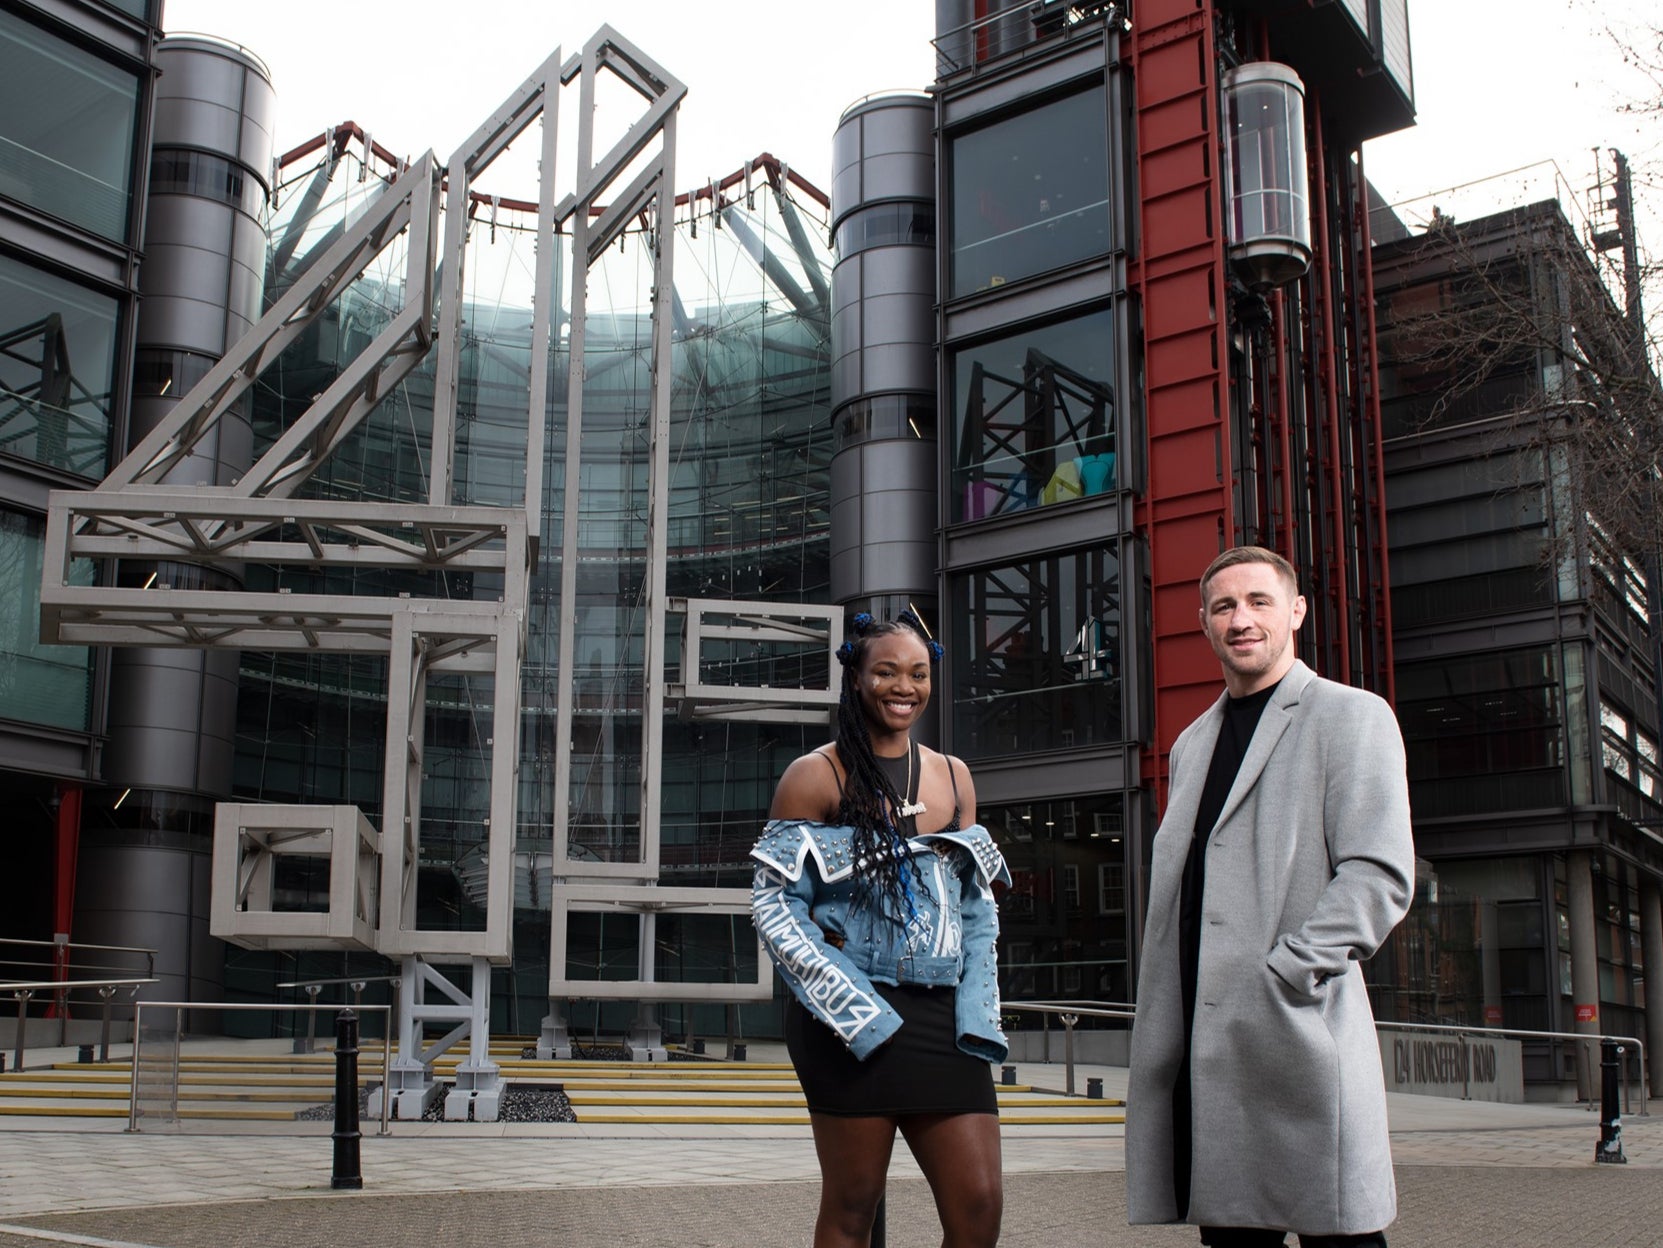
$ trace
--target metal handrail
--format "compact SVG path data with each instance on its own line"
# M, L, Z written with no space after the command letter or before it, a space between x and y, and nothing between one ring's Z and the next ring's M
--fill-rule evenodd
M1059 1015L1065 1028L1064 1051L1065 1075L1065 1091L1067 1095L1075 1095L1074 1027L1081 1016L1134 1019L1136 1007L1128 1003L1107 1003L1091 1001L1070 1002L1001 1002L1001 1010L1027 1011L1047 1015Z
M152 956L157 952L154 948L93 944L78 942L47 941L17 938L6 938L0 941L0 945L15 945L51 948L66 947L90 951L111 952L124 952L141 953Z
M1644 1043L1636 1037L1601 1034L1523 1030L1447 1024L1421 1024L1377 1021L1376 1030L1389 1029L1514 1038L1562 1039L1580 1042L1585 1046L1593 1042L1609 1040L1621 1045L1633 1045L1639 1057L1640 1116L1649 1116L1648 1061ZM1080 1017L1120 1018L1134 1021L1136 1008L1134 1003L1085 1001L1021 1001L1001 1003L1001 1009L1061 1016L1065 1031L1066 1092L1074 1095L1073 1030ZM1634 1097L1629 1081L1625 1079L1624 1088L1628 1111L1632 1111Z
M66 990L78 988L136 986L159 982L155 976L143 978L123 978L99 980L54 980L32 981L10 981L0 982L0 992L7 992L17 990Z
M48 941L27 939L0 938L0 950L12 947L47 949L66 955L75 952L118 953L143 955L145 962L145 974L154 975L157 949L146 947L124 946L82 943L63 940ZM58 960L54 959L42 965L58 966ZM0 964L13 964L11 959L0 959ZM64 966L74 965L66 956ZM16 965L22 966L30 963L16 961ZM88 969L108 969L100 967L89 967Z
M1453 1024L1423 1024L1377 1021L1375 1028L1414 1031L1430 1031L1468 1035L1481 1035L1497 1037L1543 1039L1559 1039L1581 1042L1585 1047L1592 1042L1609 1040L1622 1045L1634 1045L1639 1057L1640 1116L1649 1116L1650 1085L1648 1079L1648 1064L1644 1043L1636 1037L1575 1032L1542 1031L1484 1027ZM1628 1108L1632 1110L1633 1096L1629 1081L1624 1079L1624 1090L1629 1102ZM1598 1098L1590 1093L1590 1107Z
M300 988L308 995L308 1005L316 1005L318 997L325 986L344 984L350 985L353 990L352 1008L361 1008L362 989L370 982L386 982L394 985L392 992L393 998L397 1003L402 983L402 975L387 975L382 976L354 976L282 982L275 986L279 989ZM306 1045L309 1052L315 1040L315 1015L308 1015Z
M138 1002L135 1008L133 1050L129 1097L129 1132L138 1133L142 1130L137 1126L141 1038L142 1008L211 1011L235 1010L258 1011L311 1011L341 1008L335 1005L238 1003L218 1002L161 1002ZM390 1095L387 1082L392 1068L392 1029L390 1025L391 1005L372 1005L358 1007L359 1011L382 1012L390 1017L383 1039L382 1094L379 1135L389 1135ZM178 1042L179 1030L176 1026L174 1052L174 1115L178 1113Z
M37 992L51 992L61 1005L74 988L95 988L103 999L100 1060L109 1061L110 1030L112 1001L117 989L127 986L134 995L144 985L159 982L155 977L88 980L0 981L0 993L10 992L18 1004L18 1010L14 1043L13 1070L23 1072L28 1003Z
M402 981L402 975L388 975L376 976L360 975L334 978L316 979L278 983L274 986L279 989L298 988L304 989L342 984L353 985L360 987L375 982L385 982L398 983Z
M937 35L929 41L937 53L937 69L943 75L967 68L947 52L942 44L962 35L966 44L970 43L975 35L1014 18L1020 20L1022 5L1012 5ZM1099 17L1106 22L1120 22L1122 31L1129 31L1132 27L1122 5L1114 0L1100 0L1085 7L1090 11L1079 15L1075 23L1066 23L1068 11L1082 6L1057 2L1053 14L1061 24L1059 29L1065 30ZM1027 7L1027 16L1034 19L1047 5L1047 0L1037 0ZM1022 46L1038 41L1041 36L1034 31Z

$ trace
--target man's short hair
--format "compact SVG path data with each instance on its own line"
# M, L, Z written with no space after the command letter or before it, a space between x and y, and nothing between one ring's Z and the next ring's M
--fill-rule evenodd
M1206 604L1206 587L1213 577L1226 568L1243 564L1256 563L1267 564L1274 568L1288 585L1295 596L1299 594L1297 574L1292 564L1277 552L1260 546L1246 545L1227 549L1215 558L1200 578L1199 586L1202 602Z

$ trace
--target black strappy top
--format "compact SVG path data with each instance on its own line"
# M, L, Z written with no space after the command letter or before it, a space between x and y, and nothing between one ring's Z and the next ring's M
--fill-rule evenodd
M922 779L922 761L916 743L909 743L908 753L894 757L874 756L878 766L906 804L915 804ZM851 822L843 776L835 761L822 750L815 750L833 770L840 796L838 818L840 822ZM951 820L940 832L961 831L961 812L955 771L949 759L947 765L954 798L954 805ZM901 818L901 829L908 837L917 835L916 815ZM915 760L916 765L909 768L909 759ZM909 769L912 773L910 786L908 782Z

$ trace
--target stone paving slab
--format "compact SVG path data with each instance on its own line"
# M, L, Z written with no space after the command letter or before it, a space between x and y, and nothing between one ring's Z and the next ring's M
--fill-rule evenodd
M0 1124L0 1248L70 1243L95 1248L195 1248L199 1245L304 1248L351 1244L508 1248L521 1244L624 1246L669 1243L757 1248L806 1244L819 1184L812 1139L804 1127L535 1124L399 1123L384 1137L368 1122L360 1146L364 1191L338 1194L329 1187L333 1148L325 1122L303 1136L254 1124L192 1124L184 1131L123 1132L119 1123L39 1125ZM1622 1119L1627 1166L1594 1165L1599 1116L1573 1105L1497 1105L1392 1094L1388 1099L1403 1211L1389 1238L1394 1248L1508 1248L1663 1245L1663 1102ZM1189 1228L1125 1226L1122 1126L1027 1127L1005 1132L1006 1245L1166 1248L1198 1242ZM892 1248L940 1242L929 1194L904 1146L892 1164L888 1226ZM1018 1077L1041 1088L1061 1089L1059 1069L1025 1065ZM1078 1075L1103 1077L1109 1097L1122 1090L1124 1070L1081 1068Z
M336 1248L345 1243L483 1248L528 1244L605 1248L674 1243L696 1248L798 1248L807 1241L818 1185L809 1181L465 1192L394 1197L354 1194L152 1207L54 1215L0 1223L0 1248L42 1248L43 1244L77 1243L112 1248ZM1663 1225L1663 1186L1653 1174L1614 1167L1548 1170L1399 1166L1402 1213L1389 1237L1393 1248L1653 1248ZM1191 1227L1127 1227L1122 1173L1013 1174L1007 1178L1003 1245L1014 1248L1175 1248L1198 1243ZM892 1180L887 1203L888 1242L898 1248L937 1242L939 1234L928 1189L918 1178Z

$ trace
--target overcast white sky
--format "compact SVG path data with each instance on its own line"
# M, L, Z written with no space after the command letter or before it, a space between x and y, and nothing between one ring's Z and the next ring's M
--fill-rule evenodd
M933 0L708 0L473 0L165 0L166 27L215 34L245 44L271 67L279 98L278 146L281 151L340 121L354 119L395 152L412 155L431 146L442 161L557 45L572 53L606 20L688 85L681 121L677 182L685 188L728 173L767 149L823 189L829 185L830 139L840 113L863 94L923 85L933 77ZM1546 159L1556 160L1573 190L1584 191L1595 173L1591 148L1622 147L1637 165L1663 170L1663 121L1642 128L1619 112L1624 90L1639 88L1603 26L1645 20L1658 0L1409 0L1419 121L1415 128L1367 145L1367 171L1392 203ZM1663 218L1648 213L1650 250L1663 254Z

